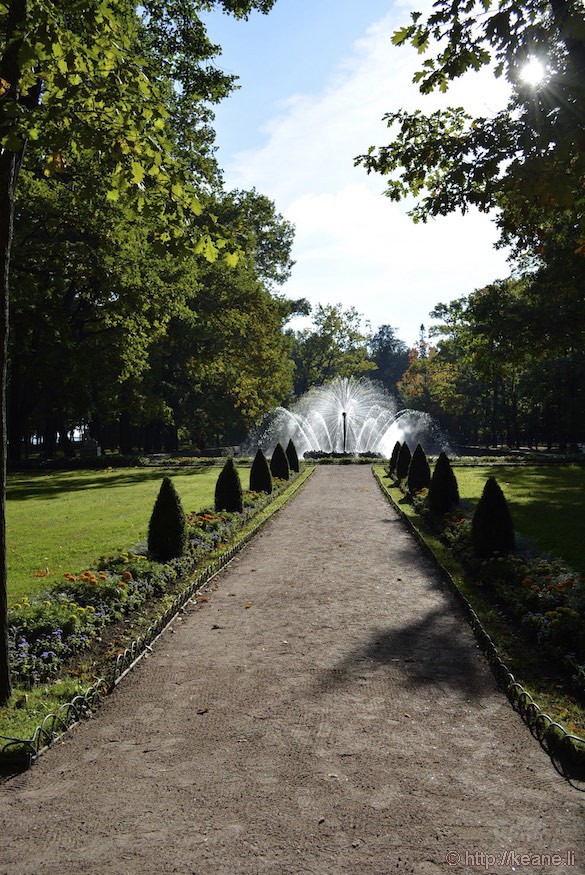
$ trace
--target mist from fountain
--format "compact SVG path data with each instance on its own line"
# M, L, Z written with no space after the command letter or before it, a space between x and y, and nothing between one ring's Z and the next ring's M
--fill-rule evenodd
M409 409L398 410L395 399L380 385L365 378L345 378L337 377L325 385L312 388L289 408L277 407L252 437L252 442L270 454L278 441L284 446L292 439L300 456L309 451L358 454L372 452L389 458L396 441L407 441L412 450L420 442L426 453L439 453L442 449L449 450L448 443L437 424L429 414Z

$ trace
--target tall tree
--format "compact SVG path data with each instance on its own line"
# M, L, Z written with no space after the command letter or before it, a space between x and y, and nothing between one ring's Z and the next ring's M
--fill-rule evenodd
M355 159L370 170L389 176L387 195L397 201L413 193L418 201L411 214L417 221L475 206L484 212L499 206L498 222L504 233L526 245L541 236L543 222L572 209L581 234L585 239L585 213L582 200L575 205L576 193L581 192L585 175L583 133L585 126L585 17L581 0L470 0L466 3L438 0L429 13L412 12L411 23L396 31L393 41L397 46L409 43L427 57L414 77L424 95L438 89L447 92L450 82L468 72L493 64L495 76L504 76L513 88L507 108L492 117L473 118L460 107L434 112L395 110L385 117L394 134L392 142ZM546 76L537 87L522 80L523 69L537 57L546 67Z
M409 353L408 348L404 342L396 337L395 329L385 323L371 336L368 342L371 357L378 369L371 375L380 382L391 392L396 392L396 385L408 367L409 359Z
M181 0L146 0L137 10L130 0L100 0L33 3L26 0L9 0L0 4L0 274L2 278L0 324L0 705L8 699L11 689L7 647L6 602L5 478L6 466L6 370L10 261L14 222L14 203L19 172L27 146L44 157L48 176L73 166L81 150L93 148L112 184L106 197L117 202L122 191L132 195L135 211L152 210L159 223L155 237L164 245L182 238L207 257L216 258L225 241L217 234L215 218L202 210L201 203L176 155L179 149L168 128L171 79L191 95L204 94L217 100L228 91L232 81L202 62L215 54L196 12L210 3L186 3ZM275 0L218 0L217 4L235 15L246 16L254 7L267 12ZM147 204L144 189L151 189L159 195ZM207 94L194 88L197 81L209 84Z
M362 317L354 307L344 311L341 304L335 305L317 305L313 318L313 327L297 332L293 335L293 359L296 367L295 380L295 394L302 394L315 385L320 385L337 376L357 376L374 370L376 365L369 356L367 345L368 337L362 327Z

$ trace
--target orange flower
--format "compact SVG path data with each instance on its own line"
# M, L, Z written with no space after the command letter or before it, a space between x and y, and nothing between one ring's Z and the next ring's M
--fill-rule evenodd
M133 579L132 573L127 570L123 572L122 579L125 581L132 581Z
M126 583L123 581L119 581L118 584L118 586L124 588L126 587Z
M529 588L531 588L531 590L539 591L539 589L538 585L533 585Z

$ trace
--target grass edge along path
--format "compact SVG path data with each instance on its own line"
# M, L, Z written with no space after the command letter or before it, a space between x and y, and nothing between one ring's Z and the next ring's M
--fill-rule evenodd
M484 627L485 612L491 607L479 594L473 606L460 587L463 575L460 565L453 557L448 556L446 551L432 535L426 531L424 524L415 512L407 513L393 494L389 484L383 483L384 469L373 465L372 473L383 495L394 508L420 545L435 564L444 580L462 607L482 652L488 660L497 682L541 746L549 756L556 770L576 788L585 792L585 738L568 731L560 722L543 711L531 693L518 682L501 657L498 648ZM404 494L396 487L395 492L405 499ZM491 630L497 640L498 635Z
M0 771L20 771L29 767L36 758L50 748L68 731L84 717L91 716L102 698L112 692L118 684L139 662L197 592L230 563L235 556L275 514L285 506L308 480L315 470L313 466L307 466L279 495L244 525L230 544L226 545L211 558L204 567L200 568L187 578L187 584L175 596L164 612L155 619L144 633L136 638L120 653L105 663L103 676L97 678L89 688L56 707L49 708L47 713L28 738L0 734ZM56 679L56 685L62 682Z

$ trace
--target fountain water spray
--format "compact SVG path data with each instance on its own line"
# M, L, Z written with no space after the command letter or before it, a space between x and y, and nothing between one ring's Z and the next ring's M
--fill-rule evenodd
M279 441L284 446L291 437L300 456L309 451L358 454L371 452L389 457L396 441L407 441L413 448L419 441L427 453L436 453L443 449L450 451L447 441L436 423L429 414L409 409L398 410L395 399L381 386L365 378L337 378L324 385L312 388L289 408L279 407L268 416L250 440L269 454Z

